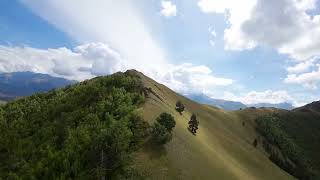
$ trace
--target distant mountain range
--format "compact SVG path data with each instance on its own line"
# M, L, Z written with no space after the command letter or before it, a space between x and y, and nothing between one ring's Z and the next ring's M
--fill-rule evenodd
M284 103L273 104L269 103L264 103L252 104L246 105L249 107L254 107L258 108L263 107L272 107L282 109L290 110L294 108L292 105L292 104L286 102Z
M248 107L244 104L240 102L233 101L229 101L220 99L214 99L207 96L203 94L191 94L186 96L188 97L188 98L202 104L207 104L215 106L221 109L228 110L238 110L242 108L247 108Z
M291 103L283 103L275 104L267 103L247 104L247 105L240 102L234 101L230 101L226 100L218 99L211 98L203 94L189 94L191 95L187 95L187 97L195 101L203 104L207 104L212 105L225 110L236 110L243 109L249 107L254 107L258 108L265 107L271 107L283 109L290 110L294 108Z
M46 92L52 89L57 88L64 87L71 84L75 83L77 81L72 81L61 78L53 77L49 75L29 72L14 72L12 73L4 73L0 74L0 100L7 101L13 100L14 99L18 97L27 96L37 93L42 92Z

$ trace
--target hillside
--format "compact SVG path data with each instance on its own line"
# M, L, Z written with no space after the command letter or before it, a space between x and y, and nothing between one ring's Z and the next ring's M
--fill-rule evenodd
M132 70L125 73L119 73L109 76L96 78L61 89L53 90L47 93L38 94L11 102L0 108L0 128L2 135L0 139L0 178L7 179L94 179L106 177L108 179L219 179L267 179L294 179L291 175L287 174L268 159L268 154L264 152L261 143L254 147L252 142L260 137L255 130L254 118L278 111L274 109L257 109L251 108L240 111L228 112L211 106L199 104L188 99L136 71ZM163 147L153 146L148 139L148 128L162 112L167 112L173 115L176 121L176 126L173 131L173 140ZM199 130L195 136L186 127L192 113L195 113L200 121ZM175 111L175 105L178 100L182 101L186 108L182 115Z
M151 124L161 112L169 112L173 114L176 119L177 124L175 128L173 140L164 149L156 150L146 147L140 153L137 159L138 168L143 170L145 176L147 176L151 179L249 179L292 179L294 178L283 171L269 160L267 155L263 152L260 144L257 149L251 144L258 136L253 125L255 117L272 112L268 109L254 110L247 110L235 112L228 112L211 106L198 104L178 94L138 72L145 87L149 88L149 96L147 96L146 102L140 110L144 118ZM199 131L196 136L192 135L186 127L192 113L195 113L200 119ZM181 100L186 107L186 111L181 115L175 111L175 102Z
M320 147L320 101L289 111L282 111L257 119L258 130L266 139L265 147L271 154L270 160L272 160L284 169L300 179L312 179L310 180L320 179L320 155L319 151Z
M0 74L0 100L6 100L4 101L12 100L18 97L27 96L37 93L46 92L52 89L57 88L65 87L66 86L74 83L76 82L68 80L61 78L53 77L49 75L29 72L15 72L11 73L6 73Z

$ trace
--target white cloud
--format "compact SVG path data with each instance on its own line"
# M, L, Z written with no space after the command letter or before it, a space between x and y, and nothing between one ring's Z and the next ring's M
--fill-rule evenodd
M236 50L251 49L259 45L266 45L277 49L279 53L287 54L294 59L305 60L320 54L320 41L316 41L316 39L320 39L320 15L312 16L307 13L308 10L313 10L316 6L316 0L246 0L242 1L234 0L226 0L222 2L218 0L199 0L198 5L204 13L226 13L228 22L230 26L224 31L225 47L227 49Z
M308 71L313 65L314 65L312 61L305 61L307 62L302 62L290 67L287 67L287 71L290 73L300 73Z
M168 18L171 17L176 16L177 14L177 8L175 4L172 3L174 2L168 1L161 1L162 10L160 12L163 16Z
M317 87L320 82L320 64L316 63L320 60L319 57L314 57L305 62L301 62L291 67L288 67L287 70L289 73L285 79L284 82L290 84L298 84L304 86L305 88L312 89L317 89Z
M208 30L210 34L209 44L213 47L215 46L215 40L217 36L217 34L214 28L213 27L209 27Z
M211 35L211 36L215 38L217 35L217 34L214 28L213 27L209 27L209 29L208 30Z
M241 96L236 96L236 95L230 92L225 92L224 95L223 99L237 101L239 101L245 104L249 104L266 103L276 104L279 103L288 102L295 103L293 99L287 92L288 91L277 91L268 90L260 92L255 91L251 91L245 94L239 95Z
M308 88L316 88L319 81L318 72L317 70L310 71L314 65L312 59L320 56L320 24L320 15L311 15L307 12L316 8L316 0L246 0L242 1L236 0L226 0L222 2L218 0L199 0L198 5L204 13L222 13L226 14L226 18L229 26L224 32L225 48L229 50L237 50L252 49L260 45L275 48L279 53L287 55L298 64L287 68L289 74L285 81L287 83L301 84Z
M213 48L215 45L215 41L210 39L209 42L209 43Z
M123 70L126 66L125 62L120 55L120 54L115 51L111 49L106 45L101 43L89 43L91 44L86 44L79 46L75 48L75 52L79 53L86 59L94 59L94 61L92 64L91 73L98 76L101 75L111 74L120 70Z
M97 75L104 75L116 72L125 69L126 67L123 60L118 53L111 49L106 45L102 43L91 43L75 47L73 50L67 48L47 49L39 49L28 47L11 47L0 45L0 72L5 72L28 71L48 74L59 77L63 77L69 79L82 80L93 77Z
M218 86L227 86L233 83L233 79L222 78L214 76L212 70L206 66L202 65L197 66L189 63L185 63L180 65L171 65L167 73L161 78L161 82L167 85L171 88L181 93L187 94L192 93L202 93L208 91L214 91L214 88Z
M254 47L255 43L247 38L245 34L241 31L241 27L244 21L250 19L251 13L250 13L256 3L256 0L223 0L225 1L217 0L199 0L198 5L202 11L202 12L207 13L222 13L226 14L227 23L231 26L225 30L224 34L225 44L225 48L228 49L238 50L243 49L249 49Z
M40 49L28 47L11 47L0 45L0 72L5 72L28 71L40 73L49 74L53 76L66 78L79 81L101 75L106 75L120 71L124 71L127 69L135 68L135 64L126 59L122 58L120 54L103 43L90 43L86 44L80 45L72 49L65 48L49 49ZM160 82L181 93L191 93L209 91L213 91L216 86L227 86L232 84L233 80L214 76L212 70L206 66L200 65L195 65L188 63L184 64L166 64L164 68L159 70L144 68L138 68L138 70Z
M318 68L317 69L310 72L299 74L289 74L285 80L285 83L298 84L300 84L309 89L317 89L317 85L319 84L320 80L320 64L317 64Z

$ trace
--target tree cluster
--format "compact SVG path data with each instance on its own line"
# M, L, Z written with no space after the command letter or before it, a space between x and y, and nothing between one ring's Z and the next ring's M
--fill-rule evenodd
M157 145L162 145L168 143L172 138L172 131L176 124L176 123L173 116L170 114L166 113L162 113L156 120L156 121L153 126L152 131L152 137L155 143L159 144Z

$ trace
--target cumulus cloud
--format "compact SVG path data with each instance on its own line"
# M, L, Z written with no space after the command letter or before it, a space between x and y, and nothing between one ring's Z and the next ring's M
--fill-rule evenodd
M277 49L279 53L287 54L294 59L305 60L320 54L320 42L314 40L320 38L320 15L311 16L306 12L315 8L316 8L316 0L246 0L242 1L232 0L227 0L223 2L216 0L199 0L198 5L204 13L226 13L228 22L230 26L224 31L225 47L227 49L236 50L251 49L259 45L266 45Z
M286 68L289 73L285 79L284 82L290 84L296 84L304 86L305 88L312 89L317 89L317 87L320 82L320 70L319 57L315 57L308 60L309 61L300 62L293 66L289 67Z
M203 13L225 13L229 27L225 29L224 33L225 49L230 50L239 50L252 49L260 45L275 48L279 53L287 55L298 64L287 68L289 74L285 81L287 83L292 83L301 84L306 87L311 88L315 88L318 80L317 70L310 70L313 65L312 58L320 56L320 31L320 14L312 15L307 13L316 8L316 0L246 0L242 1L234 0L226 0L222 2L218 0L199 0L198 5ZM303 72L305 74L298 74Z
M75 47L74 49L63 48L51 49L40 49L28 47L11 47L0 45L0 72L5 72L28 71L49 74L54 76L68 78L66 79L82 80L93 77L97 75L104 75L116 72L122 70L126 67L123 60L118 53L111 49L106 45L102 43L90 43Z
M265 91L259 92L255 91L251 91L245 94L238 96L230 92L225 92L224 94L224 98L222 99L237 101L239 101L245 104L267 103L275 104L279 103L290 102L295 104L294 99L289 95L287 91L277 91L267 90Z
M162 16L163 14L163 16L168 18L171 17L176 16L177 14L177 8L175 4L172 3L174 2L168 1L161 1L162 10L160 12Z
M224 0L223 2L219 0L199 0L198 3L199 8L205 13L223 13L226 15L227 21L230 27L226 29L224 33L225 47L227 49L239 50L244 49L249 49L255 47L255 42L247 38L245 33L242 32L241 27L244 22L251 17L251 12L256 3L256 0Z
M122 70L126 67L125 61L122 58L119 53L113 50L106 45L101 43L95 44L97 43L89 43L91 44L86 44L79 46L76 47L75 50L76 53L80 53L85 59L94 59L94 62L92 63L92 67L89 71L94 75L100 76L102 75L111 74L117 71Z
M289 74L285 80L285 83L298 84L300 84L309 89L317 89L317 87L320 81L320 64L318 64L317 67L318 67L317 69L310 72L299 74Z
M226 78L222 78L214 76L212 70L206 66L202 65L194 65L190 63L186 63L179 65L171 65L168 71L161 79L162 82L167 85L173 89L177 91L185 94L194 93L201 93L209 91L213 91L215 87L220 86L227 86L232 84L234 80Z
M287 67L287 71L290 73L300 73L308 71L313 65L314 65L312 61L305 61L307 62L302 62L297 64L293 66Z

